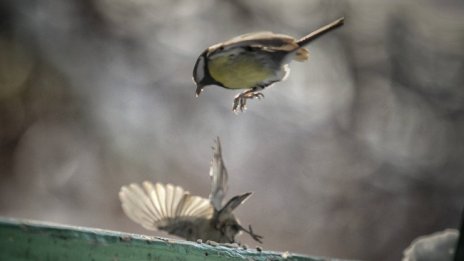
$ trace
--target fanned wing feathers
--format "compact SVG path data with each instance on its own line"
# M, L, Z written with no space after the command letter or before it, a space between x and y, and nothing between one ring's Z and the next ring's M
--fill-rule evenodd
M164 185L160 183L153 184L145 180L141 186L137 184L132 184L128 186L123 186L119 192L119 196L122 203L122 207L127 216L135 222L150 230L164 229L170 231L166 228L175 227L181 227L190 226L197 221L201 219L210 219L214 211L212 205L207 199L191 195L178 186L174 186L170 184Z
M222 154L221 146L220 141L218 136L213 147L213 157L211 163L210 171L211 185L211 192L209 196L209 199L214 207L217 211L221 210L223 200L227 192L228 188L227 181L228 183L228 174L223 161Z

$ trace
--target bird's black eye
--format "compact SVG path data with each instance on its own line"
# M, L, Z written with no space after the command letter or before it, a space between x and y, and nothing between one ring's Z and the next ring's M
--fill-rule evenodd
M224 49L224 46L220 46L218 49L221 51L225 50Z
M244 48L245 50L250 52L253 51L253 47L249 46L245 46Z

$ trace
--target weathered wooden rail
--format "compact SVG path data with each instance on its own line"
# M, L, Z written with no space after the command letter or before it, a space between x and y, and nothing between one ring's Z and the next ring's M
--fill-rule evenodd
M173 260L177 261L186 260L284 260L311 261L326 261L335 259L305 256L296 254L267 251L259 251L255 249L246 249L229 245L221 245L201 243L147 236L97 229L59 225L34 221L0 218L0 260L93 260L167 260Z

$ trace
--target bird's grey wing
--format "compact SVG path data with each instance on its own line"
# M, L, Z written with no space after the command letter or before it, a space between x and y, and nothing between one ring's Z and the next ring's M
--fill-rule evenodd
M241 195L238 195L230 199L226 204L218 213L219 217L221 215L227 215L228 213L232 213L232 211L240 205L244 203L252 194L253 193L249 192Z
M213 157L211 163L210 169L211 187L211 192L209 196L209 199L216 210L219 211L222 207L222 203L225 196L227 192L228 188L227 181L228 183L228 174L223 161L222 155L222 151L220 141L218 136L213 147Z
M296 41L293 37L286 35L281 34L277 34L270 32L256 32L254 33L250 33L238 36L219 44L214 45L209 49L215 49L221 47L221 46L225 49L244 46L266 46L266 47L278 50L284 50L289 51L299 47Z
M196 220L210 219L212 217L214 210L209 200L198 196L192 196L181 187L169 184L165 185L159 183L153 184L145 180L141 186L138 184L132 184L128 186L123 186L118 194L121 201L123 209L127 216L135 222L150 230L157 230L157 229L174 231L178 235L183 236L177 231L191 223L194 224Z
M307 49L300 46L299 45L296 39L290 36L281 34L277 34L270 32L256 32L242 35L231 39L225 42L214 45L208 48L209 54L214 54L218 50L226 50L239 47L251 47L254 49L259 49L264 52L282 52L288 54L295 54L291 56L293 60L299 61L303 61L307 60L309 56L309 52Z

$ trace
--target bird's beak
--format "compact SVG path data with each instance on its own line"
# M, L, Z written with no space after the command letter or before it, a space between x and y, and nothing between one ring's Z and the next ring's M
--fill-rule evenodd
M199 84L197 84L196 92L194 93L196 93L196 97L198 97L201 93L202 92L204 87L205 87L205 85Z

